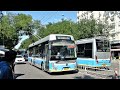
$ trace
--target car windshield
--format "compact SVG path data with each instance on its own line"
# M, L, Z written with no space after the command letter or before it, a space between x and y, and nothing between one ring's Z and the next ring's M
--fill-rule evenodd
M18 55L20 56L16 56L16 58L22 58L22 56Z

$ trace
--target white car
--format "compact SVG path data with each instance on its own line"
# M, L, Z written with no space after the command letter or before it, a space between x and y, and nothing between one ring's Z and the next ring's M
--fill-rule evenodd
M1 60L4 56L5 58L5 52L10 50L6 49L1 49L0 47L0 58Z
M16 64L19 63L25 63L25 60L23 56L21 55L16 55L16 58L14 63Z

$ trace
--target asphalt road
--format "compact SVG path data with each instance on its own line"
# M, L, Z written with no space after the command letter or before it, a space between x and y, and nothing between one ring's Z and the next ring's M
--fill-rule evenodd
M79 72L78 73L72 72L67 72L57 73L53 73L52 75L48 73L43 71L40 69L36 67L31 65L27 62L24 64L16 64L15 67L15 75L16 79L110 79L114 78L114 70L115 68L119 68L119 63L117 61L115 62L116 61L112 62L112 64L110 68L110 70L96 70L98 71L93 70L89 70L79 69Z

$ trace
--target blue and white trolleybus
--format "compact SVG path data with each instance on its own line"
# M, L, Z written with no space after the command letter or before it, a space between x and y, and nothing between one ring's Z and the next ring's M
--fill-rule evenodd
M54 72L71 71L77 71L77 67L76 60L77 59L76 46L74 39L75 38L71 35L57 34L51 34L39 40L34 43L30 44L28 48L28 62L40 68L44 71L51 72L49 73Z
M98 68L101 67L99 68L103 67L109 69L108 67L111 66L111 59L110 48L109 39L108 41L105 37L101 36L100 38L100 36L98 37L90 38L82 39L75 41L75 42L77 46L77 65L80 66L86 66Z

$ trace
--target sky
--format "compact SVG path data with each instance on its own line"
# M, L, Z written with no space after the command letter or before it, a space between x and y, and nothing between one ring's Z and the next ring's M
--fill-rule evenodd
M34 20L40 20L43 26L44 25L45 25L49 23L49 22L53 22L51 23L56 22L57 22L61 20L63 18L69 20L70 19L75 22L77 21L77 11L7 11L7 12L11 12L16 14L20 13L27 14L28 16L28 14L32 16ZM4 15L6 12L6 11L3 11Z
M27 15L31 15L34 20L40 20L42 25L45 25L49 23L50 22L54 23L53 22L55 23L59 21L61 21L62 18L69 20L71 20L75 22L77 22L77 11L3 11L4 16L7 12L11 12L15 14L22 13ZM17 49L18 49L23 41L29 37L27 36L23 36L23 37L15 47Z

